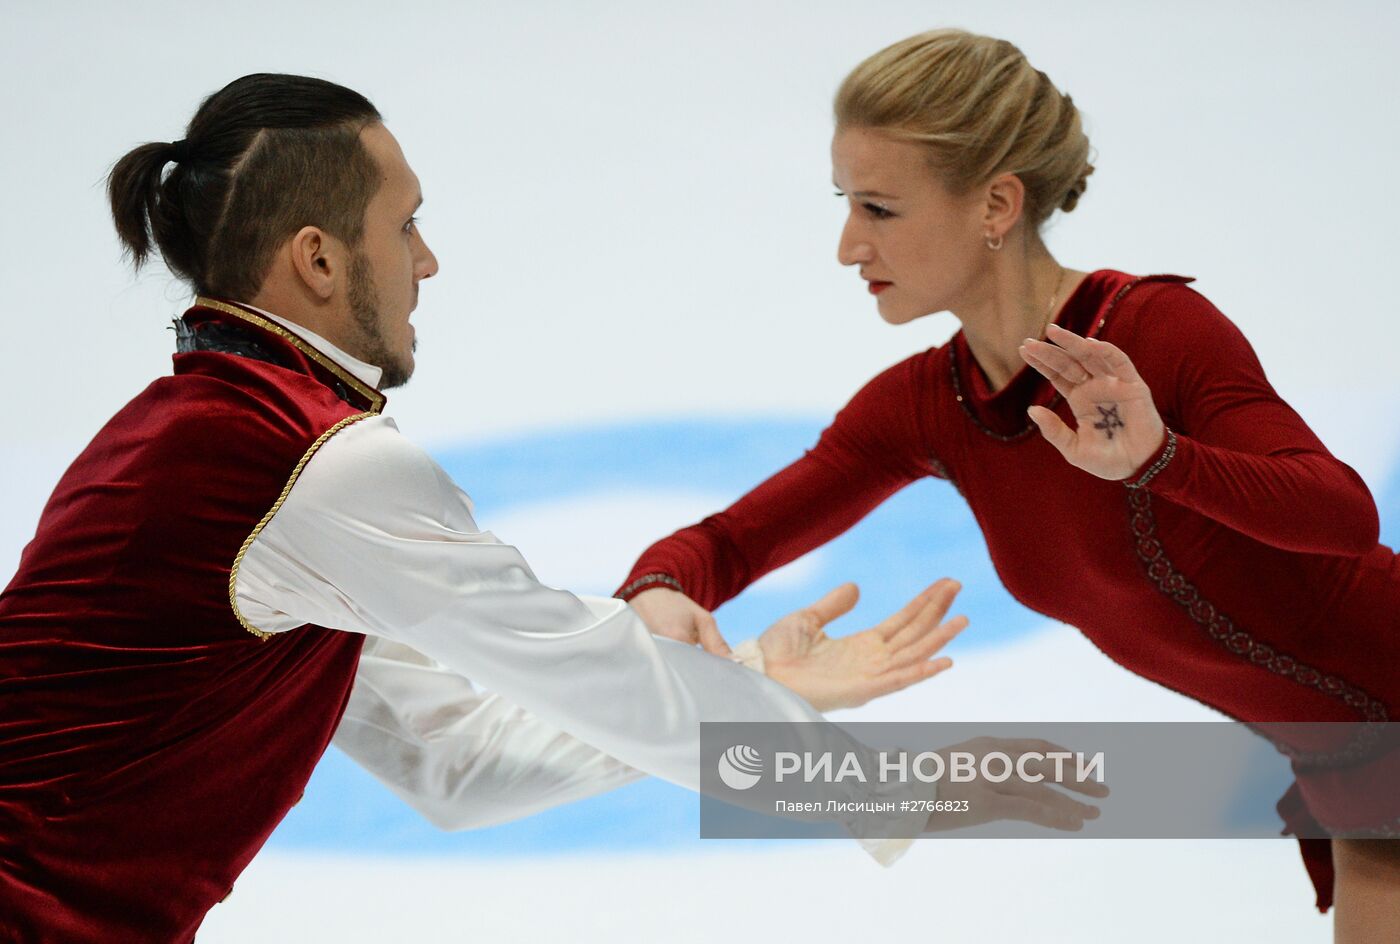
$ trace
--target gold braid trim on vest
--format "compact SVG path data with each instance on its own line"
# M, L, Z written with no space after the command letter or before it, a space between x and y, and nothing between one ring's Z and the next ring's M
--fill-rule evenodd
M266 641L272 634L256 628L240 612L236 599L236 582L241 564L247 552L258 536L284 503L306 465L324 443L342 429L358 421L375 416L377 412L362 412L343 418L320 435L300 458L276 501L254 528L242 545L235 557L230 573L228 584L228 595L231 608L240 625L259 639Z
M303 339L274 321L234 304L203 296L197 296L193 307L205 308L227 314L247 322L290 343L300 352L331 373L369 402L371 411L378 413L382 410L386 401L384 394L364 383L347 370Z

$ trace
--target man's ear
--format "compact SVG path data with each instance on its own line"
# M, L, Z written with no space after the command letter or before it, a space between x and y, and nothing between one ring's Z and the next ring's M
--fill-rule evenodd
M322 230L314 226L306 226L299 230L288 243L287 248L292 266L298 278L313 295L323 301L331 299L342 276L341 270L344 263L343 248L339 241L330 237Z
M985 202L983 210L983 232L990 238L1003 237L1011 231L1022 218L1026 190L1023 183L1016 174L1004 173L992 179L985 187Z

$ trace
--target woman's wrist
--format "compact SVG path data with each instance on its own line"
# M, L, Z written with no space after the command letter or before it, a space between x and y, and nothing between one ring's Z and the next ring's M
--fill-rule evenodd
M1176 434L1168 428L1164 427L1164 438L1156 451L1137 469L1129 476L1123 480L1126 487L1130 489L1137 489L1145 487L1170 464L1176 453L1178 440Z
M659 572L654 572L636 578L617 591L613 596L625 602L630 600L639 594L647 590L659 588L666 588L684 594L685 590L679 580L667 574Z

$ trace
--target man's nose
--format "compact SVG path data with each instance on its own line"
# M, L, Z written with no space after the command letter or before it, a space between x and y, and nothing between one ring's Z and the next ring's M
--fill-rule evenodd
M435 276L439 270L438 260L435 255L420 236L421 248L420 258L415 268L415 275L418 280Z

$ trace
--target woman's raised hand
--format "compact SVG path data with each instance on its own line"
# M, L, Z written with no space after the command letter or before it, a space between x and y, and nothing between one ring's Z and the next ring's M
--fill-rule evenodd
M1157 452L1167 434L1148 388L1125 353L1111 343L1085 338L1053 324L1048 327L1046 342L1027 338L1018 350L1023 359L1051 382L1071 408L1078 425L1073 430L1052 411L1042 406L1029 407L1028 414L1044 436L1071 464L1101 478L1114 481L1128 478Z

